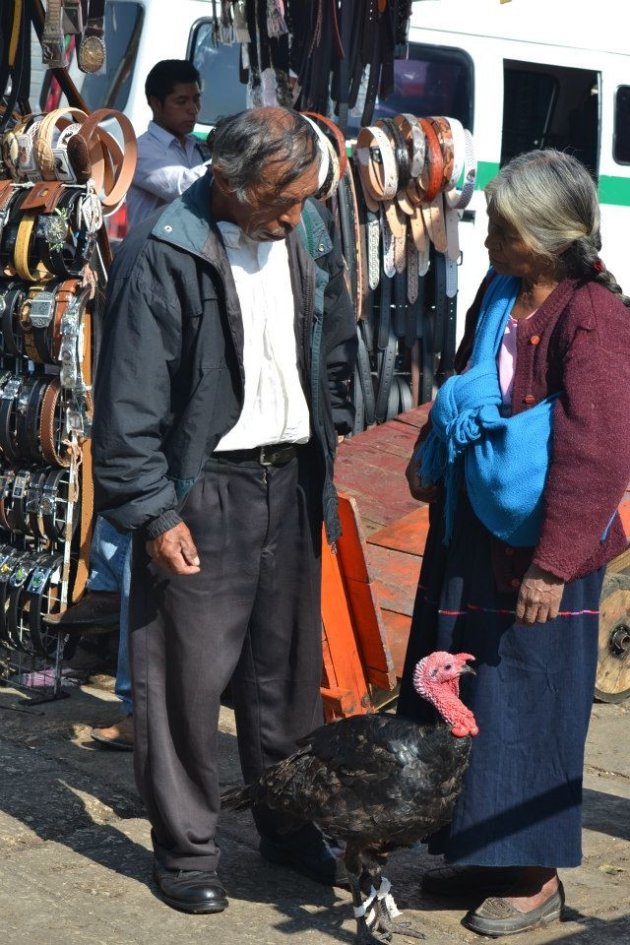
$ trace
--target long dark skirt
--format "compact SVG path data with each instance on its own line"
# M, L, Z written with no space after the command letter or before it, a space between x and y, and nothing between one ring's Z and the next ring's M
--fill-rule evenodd
M473 740L469 769L451 826L430 839L430 853L443 853L450 862L488 866L574 867L581 863L581 813L584 749L591 710L597 658L598 612L604 569L566 584L559 617L547 624L528 627L515 623L516 593L498 593L490 562L490 537L462 495L458 509L455 533L448 548L442 543L441 506L435 505L416 600L398 709L398 713L425 723L435 719L434 709L414 692L410 678L415 663L432 650L472 653L476 658L476 675L462 678L461 695L476 715L480 733Z

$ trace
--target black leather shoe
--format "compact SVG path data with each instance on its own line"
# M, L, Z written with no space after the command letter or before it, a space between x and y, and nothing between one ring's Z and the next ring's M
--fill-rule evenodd
M228 901L225 890L215 871L181 870L169 870L156 861L154 865L154 877L164 902L173 908L187 913L201 914L221 912L228 907Z
M272 837L262 836L260 841L259 850L264 859L272 863L290 868L312 880L328 886L349 886L349 876L344 863L333 851L319 830L312 824L308 824L292 834Z
M115 592L95 591L88 591L79 602L71 606L59 614L51 615L47 622L57 624L65 630L71 631L75 629L82 631L86 628L96 625L108 627L119 622L121 601L120 594Z

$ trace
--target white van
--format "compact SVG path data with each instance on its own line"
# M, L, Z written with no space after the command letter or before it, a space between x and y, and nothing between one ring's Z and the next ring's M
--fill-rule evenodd
M484 248L485 204L481 189L511 156L533 148L550 146L573 151L598 178L603 220L603 259L626 291L630 293L630 255L625 248L630 220L630 54L623 24L626 0L598 0L597 5L578 0L425 0L412 4L408 59L395 63L395 92L378 106L375 116L407 111L420 115L444 114L459 118L474 134L478 166L477 191L462 220L458 337L463 329L463 315L488 264ZM203 94L197 132L204 136L218 117L246 107L246 87L239 82L239 45L215 44L213 12L220 12L220 3L200 0L106 0L107 65L103 74L82 76L82 93L91 108L109 106L125 111L138 133L144 132L150 116L144 93L145 76L158 59L190 57L202 74ZM349 139L360 125L360 107L350 114Z

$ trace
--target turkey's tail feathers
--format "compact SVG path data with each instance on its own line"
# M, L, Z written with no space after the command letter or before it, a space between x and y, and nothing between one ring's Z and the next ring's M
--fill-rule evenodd
M252 796L251 786L249 785L243 787L231 789L221 794L221 808L224 810L243 810L251 807L253 799Z

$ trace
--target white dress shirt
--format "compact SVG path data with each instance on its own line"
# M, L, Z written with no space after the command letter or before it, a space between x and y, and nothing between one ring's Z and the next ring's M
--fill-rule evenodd
M310 436L309 410L299 377L294 323L295 307L290 275L286 241L257 242L250 240L236 224L219 221L218 226L223 238L235 283L243 319L245 388L243 409L235 426L223 437L215 448L219 451L246 449L258 446L285 442L306 443Z
M138 138L138 158L132 184L127 194L128 218L129 229L162 207L170 203L206 172L208 164L194 135L187 135L183 144L173 135L150 120L147 131Z

